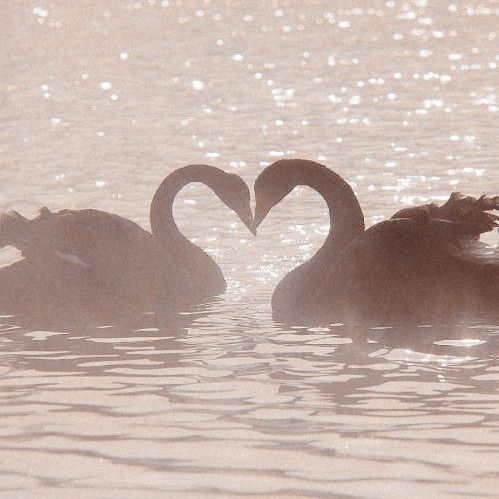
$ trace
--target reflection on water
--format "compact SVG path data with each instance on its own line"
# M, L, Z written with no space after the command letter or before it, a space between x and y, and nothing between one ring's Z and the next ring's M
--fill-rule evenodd
M149 494L170 491L274 494L280 492L300 494L400 495L410 486L413 493L493 494L495 464L492 434L497 396L495 392L498 330L497 326L354 330L343 325L311 329L282 329L261 314L249 318L245 307L232 303L230 316L225 303L213 304L212 309L159 327L154 315L145 315L131 326L109 324L98 327L78 327L45 331L18 327L13 318L3 317L1 329L1 424L2 488L14 491L36 487L61 488L68 494L95 488L120 497L127 490Z
M183 190L175 205L179 228L216 258L229 282L227 294L195 312L174 317L156 311L111 313L107 318L65 312L0 317L0 488L11 495L93 495L104 490L105 497L228 494L375 496L494 496L497 492L497 324L460 324L365 328L339 324L323 328L289 328L271 321L271 291L286 272L312 255L328 232L327 210L321 199L306 189L296 189L268 218L255 239L251 239L242 224L206 189L193 185ZM283 0L274 2L176 1L145 0L68 2L24 0L8 3L0 20L0 182L0 211L15 209L30 217L44 204L51 209L92 207L119 214L146 226L150 199L163 177L186 163L207 162L240 174L250 185L264 166L281 157L302 157L326 163L351 183L371 226L404 206L447 198L450 191L497 194L499 189L497 126L497 7L494 2L406 1L340 2ZM19 255L9 249L0 250L0 264L12 263ZM487 241L497 245L497 234L490 234Z

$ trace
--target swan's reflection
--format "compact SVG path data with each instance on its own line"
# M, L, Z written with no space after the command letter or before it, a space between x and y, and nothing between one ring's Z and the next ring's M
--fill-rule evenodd
M4 283L11 284L0 302L1 364L14 371L28 372L37 377L36 373L50 372L64 377L73 373L79 376L113 376L121 369L136 366L137 374L142 370L166 368L172 369L177 365L184 350L192 350L184 339L192 324L203 319L219 299L194 307L184 312L173 311L159 305L146 309L142 304L114 303L109 300L100 305L93 302L84 306L80 303L73 306L60 302L51 295L52 302L46 296L39 302L27 293L33 291L22 284L14 281L20 277L15 271L17 266L21 268L26 262L19 262L0 271ZM21 293L23 300L18 299Z
M10 430L1 437L1 449L15 455L22 453L36 456L36 463L62 456L58 470L48 467L34 472L56 483L61 469L72 468L72 488L93 487L106 476L114 476L121 467L137 471L149 481L159 472L169 477L204 477L213 474L224 480L232 474L264 474L269 479L286 480L310 474L312 466L321 482L328 486L345 478L325 474L324 467L343 470L347 460L349 479L360 480L365 466L382 466L386 455L396 455L398 446L416 448L420 439L450 438L470 453L467 430L474 431L473 452L490 454L481 422L492 413L487 401L493 391L489 377L493 366L497 328L484 326L398 328L370 328L337 324L313 328L289 327L268 321L268 310L251 315L246 304L217 301L195 315L181 316L179 322L162 323L155 314L146 314L129 324L106 323L41 331L16 324L17 318L3 318L1 352L3 425ZM412 459L429 474L446 464L446 454L435 441L440 453L433 455L415 454ZM390 462L391 477L403 469L403 463ZM95 479L86 472L98 463ZM244 459L232 449L244 447ZM458 473L446 468L449 480ZM6 471L7 475L17 468L13 464Z
M202 312L186 316L177 316L161 317L152 312L126 317L122 316L113 322L68 323L67 319L56 324L52 322L49 330L46 323L33 322L33 317L13 316L5 316L1 318L2 357L13 370L29 371L33 374L47 372L66 376L72 373L82 376L103 376L116 374L118 368L135 367L146 370L150 368L157 369L163 366L173 367L177 365L182 352L186 347L182 340L195 317L202 315Z
M488 402L494 391L492 379L499 331L496 326L465 325L452 327L364 328L336 325L329 328L283 328L278 326L266 343L261 342L257 347L262 365L265 359L268 363L263 369L274 383L274 391L262 404L256 396L247 405L247 411L234 418L235 422L247 424L256 431L270 436L265 448L277 450L284 446L308 456L337 451L345 458L358 459L369 446L366 441L378 441L379 450L389 445L403 445L427 438L451 437L467 446L465 425L470 425L479 435L481 422L492 416L493 408ZM421 465L433 467L440 461L432 456L418 456ZM489 452L488 442L479 440L474 443L474 451ZM262 376L251 366L242 379L257 379ZM375 460L381 455L373 448L366 459ZM303 437L298 443L297 434Z
M123 295L112 295L106 290L87 289L81 282L68 282L61 288L46 288L42 279L34 279L34 273L30 262L23 260L0 269L0 314L15 315L19 325L30 328L54 329L78 327L97 327L103 324L112 324L133 330L134 325L140 325L144 320L146 310L150 312L158 326L183 324L189 313L200 313L211 303L217 302L220 298L215 297L203 304L191 304L179 311L178 306L172 307L168 299L158 300L151 305L147 300L126 300ZM91 299L78 299L81 295L90 295Z

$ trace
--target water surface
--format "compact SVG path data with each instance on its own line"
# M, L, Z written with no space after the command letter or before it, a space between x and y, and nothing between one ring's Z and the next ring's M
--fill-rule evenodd
M107 497L228 494L389 497L495 496L497 489L497 366L498 324L458 323L393 327L335 324L325 328L291 328L272 322L269 303L273 288L285 273L319 249L329 228L325 203L309 189L297 189L263 222L257 239L206 188L194 185L181 192L174 211L180 228L216 258L229 282L228 293L197 311L174 318L147 313L104 321L54 316L50 322L6 314L0 318L1 423L0 428L0 488L12 496L103 495ZM120 214L148 227L148 208L155 189L169 172L188 163L209 163L240 174L250 185L266 165L282 157L302 157L326 163L350 182L358 196L369 226L407 205L443 200L456 189L472 195L499 193L497 122L498 7L495 2L407 1L363 2L287 1L9 1L0 16L0 69L0 211L15 209L30 217L44 204L52 209L93 207ZM9 264L19 256L10 248L0 251L0 264ZM497 233L486 238L497 245Z

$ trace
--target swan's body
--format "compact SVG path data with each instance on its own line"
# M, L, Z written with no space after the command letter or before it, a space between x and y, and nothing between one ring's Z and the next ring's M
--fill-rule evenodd
M151 204L151 232L146 231L133 222L117 215L95 210L64 210L54 213L43 207L38 217L28 220L14 211L0 216L0 245L17 247L26 259L15 266L23 275L22 285L32 287L35 294L47 293L66 301L127 300L160 300L179 307L196 303L225 291L225 281L218 265L200 248L196 246L180 233L173 218L173 200L182 187L191 182L202 182L211 188L223 202L237 213L249 228L252 218L251 214L249 190L241 178L207 165L190 165L172 172L160 185Z
M398 318L411 321L417 321L455 314L490 312L499 314L499 254L478 255L473 251L480 244L477 240L480 233L490 230L496 225L496 217L486 211L499 208L499 198L466 198L454 195L444 206L428 205L402 210L391 219L365 230L362 211L354 193L347 183L336 174L319 163L302 160L281 160L269 166L260 174L255 184L256 203L254 225L255 229L271 209L297 185L307 185L319 192L327 202L331 219L331 228L325 243L311 259L293 270L279 283L272 297L272 306L275 317L284 320L318 322L343 318Z

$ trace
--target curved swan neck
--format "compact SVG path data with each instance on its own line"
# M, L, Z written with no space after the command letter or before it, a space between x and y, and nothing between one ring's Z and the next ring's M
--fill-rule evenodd
M183 187L192 182L200 182L210 187L213 191L217 192L217 187L225 173L221 169L207 165L197 164L183 167L176 170L163 180L156 192L151 203L150 216L151 232L165 244L169 246L175 246L188 244L194 246L187 238L180 233L173 217L173 204L176 196Z
M341 245L347 243L363 232L365 227L363 213L356 196L349 184L337 174L321 164L304 160L289 160L286 168L290 170L291 176L296 185L306 185L317 191L324 199L328 206L331 224L328 236L320 251L333 245Z
M277 286L272 297L272 307L275 313L290 317L297 313L301 318L306 316L317 317L320 311L318 308L326 292L331 299L331 291L324 291L324 286L336 280L335 264L341 265L341 258L347 250L348 244L364 232L364 221L362 211L355 195L348 183L335 173L324 166L311 161L301 160L284 160L281 165L277 164L274 178L276 183L285 182L288 192L298 185L306 185L317 191L327 203L331 220L329 233L323 245L312 258L294 269L284 277Z
M166 252L165 257L173 263L174 267L169 279L177 285L181 291L185 286L191 292L200 296L222 292L225 288L225 281L218 266L210 256L180 233L173 217L173 205L175 197L184 186L192 182L200 182L210 187L219 197L223 197L223 180L225 173L217 168L206 165L189 165L173 172L161 183L153 198L151 205L150 215L151 231L158 244L158 250Z

